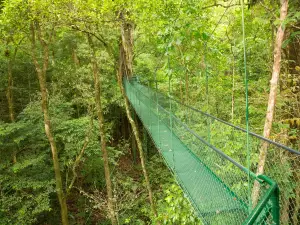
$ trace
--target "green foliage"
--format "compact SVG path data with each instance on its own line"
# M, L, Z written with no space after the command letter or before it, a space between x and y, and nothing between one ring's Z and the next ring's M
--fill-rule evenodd
M134 224L138 225L143 224L155 224L159 222L163 224L201 224L199 220L196 217L190 203L187 199L167 168L159 155L155 155L148 161L147 165L153 190L155 195L159 217L157 219L153 216L149 206L149 202L144 200L147 199L147 194L144 186L143 177L142 177L136 173L142 168L139 168L135 173L134 170L127 168L127 170L122 173L121 171L115 174L114 179L114 183L116 188L117 200L117 206L119 209L119 219L121 224Z
M101 83L101 97L107 135L108 149L117 208L121 224L151 224L158 220L164 224L198 224L190 204L159 157L149 157L147 163L150 178L158 206L159 218L155 218L151 213L139 165L126 172L121 159L129 158L130 146L127 139L132 135L128 129L128 122L123 118L124 108L117 82L116 75L119 58L121 13L134 26L134 73L139 75L142 80L153 80L146 85L157 87L160 91L225 120L244 127L245 121L245 107L243 65L243 46L241 30L241 6L232 6L228 8L211 6L215 1L145 0L96 0L80 1L58 0L53 1L43 0L30 1L16 0L0 0L0 155L0 224L57 224L59 220L59 209L55 190L53 166L49 144L44 131L43 116L41 111L39 86L32 57L30 23L39 24L49 48L49 64L46 76L48 103L53 131L58 148L64 187L68 186L73 177L74 162L85 144L85 140L90 130L89 141L80 162L76 168L77 178L67 201L73 224L108 224L104 174L101 156L98 122L96 118L90 47L87 42L88 33L94 40ZM262 133L269 90L269 78L273 57L274 28L278 23L278 5L271 1L252 1L250 10L245 10L245 23L249 80L250 128L257 133ZM292 117L299 118L298 62L288 58L292 45L299 43L299 1L290 1L289 15L284 24L288 34L283 44L285 58L283 62L284 70L280 84L281 93L278 97L276 119L280 121ZM288 199L295 197L295 175L299 170L299 163L289 156L276 153L276 149L270 149L269 154L270 161L266 169L284 188L283 195ZM242 164L246 164L245 137L243 133L236 132L216 121L211 122L211 143ZM207 138L207 122L205 118L175 107L173 112L201 136ZM285 133L289 136L293 146L299 146L299 129L283 125L279 122L274 124L274 138L286 142ZM12 70L13 80L12 89L14 110L16 121L10 124L7 99L8 81L8 67L14 52L16 52ZM255 169L260 144L252 141L251 168ZM37 60L42 63L43 51L37 39ZM234 183L237 190L246 183L241 180ZM232 171L231 167L226 167L226 171ZM226 9L224 17L219 19ZM53 39L47 39L53 33ZM208 88L208 97L206 93L206 84ZM168 83L170 78L170 94Z
M46 213L52 210L52 206L50 201L51 197L55 192L54 182L51 169L46 170L51 164L51 159L48 150L47 144L42 130L35 121L30 119L28 112L31 108L27 108L21 116L19 123L7 124L1 127L0 144L1 159L0 176L0 184L1 190L0 203L0 224L31 224L37 222L37 218L42 214ZM13 154L16 154L17 162L13 163Z
M184 195L182 190L178 185L174 184L170 186L169 184L164 186L163 185L163 189L166 197L163 199L159 201L159 215L158 220L162 222L164 224L185 224L187 225L202 224L198 218L196 217L195 213L191 208L190 202L187 199Z

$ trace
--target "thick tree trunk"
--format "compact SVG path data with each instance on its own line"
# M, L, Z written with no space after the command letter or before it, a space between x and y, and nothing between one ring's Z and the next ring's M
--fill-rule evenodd
M32 55L33 61L36 69L40 87L42 102L41 100L42 105L42 109L44 117L44 122L45 132L51 147L52 156L54 168L56 185L56 190L58 197L61 209L61 216L63 225L69 225L68 218L68 213L65 194L64 194L61 175L59 162L56 143L52 131L50 118L48 110L48 98L46 84L46 72L48 67L49 59L49 51L47 43L42 39L42 33L38 24L37 25L37 34L43 50L43 64L41 67L38 61L36 54L36 32L35 25L31 22L31 33Z
M121 25L121 34L122 42L121 40L122 47L122 51L123 51L121 55L119 55L123 57L123 64L122 72L124 73L123 76L127 76L128 77L132 76L133 72L133 67L132 69L133 63L133 24L126 21L122 12L120 16L122 20Z
M101 147L102 155L104 166L106 185L108 200L108 210L109 212L112 225L116 225L117 223L117 215L116 217L114 202L113 197L112 184L110 174L109 162L108 158L108 154L106 146L106 137L104 123L104 122L101 99L101 85L99 77L99 72L98 65L96 59L96 55L95 55L93 42L91 36L88 35L88 39L92 52L91 58L93 73L94 82L95 96L95 101L98 120L99 126L99 132L101 140Z
M145 179L146 187L148 191L149 199L152 211L155 216L157 216L157 213L154 200L152 191L145 163L145 159L140 136L137 126L131 115L130 110L129 102L124 89L122 80L125 75L129 79L132 75L133 43L133 25L125 20L123 16L122 17L121 30L122 42L120 45L119 60L118 67L117 78L121 93L123 97L125 103L125 107L127 116L132 128L136 141L141 163L143 174Z
M263 134L264 138L269 138L270 136L274 114L277 91L278 82L280 73L281 65L280 67L281 59L281 49L284 37L284 29L283 22L287 16L288 6L288 0L282 0L282 3L280 11L280 19L281 23L278 29L276 36L275 44L274 49L274 60L273 64L272 77L270 83L270 90L267 110L266 117ZM258 166L257 170L257 174L264 174L264 168L266 160L268 146L268 142L263 142L260 151ZM256 182L253 189L252 197L253 205L256 206L259 196L259 186L258 182Z

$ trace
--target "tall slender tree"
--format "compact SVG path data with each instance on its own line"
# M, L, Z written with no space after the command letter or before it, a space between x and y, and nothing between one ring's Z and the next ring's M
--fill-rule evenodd
M112 225L116 225L117 223L117 217L115 211L115 206L113 198L113 192L112 188L111 175L109 166L109 162L107 149L106 145L106 134L104 124L104 120L101 99L101 79L99 79L99 70L95 52L95 49L93 41L91 35L87 35L89 44L91 49L91 59L93 74L95 94L95 101L98 120L99 126L99 132L101 140L101 146L102 156L104 164L104 170L105 174L106 186L108 201L108 210L110 217Z
M63 225L69 225L68 216L68 212L66 200L66 196L63 190L63 187L61 173L57 147L55 139L53 133L51 125L51 119L49 114L48 103L48 94L46 82L46 73L48 68L49 62L49 43L44 38L43 33L41 29L39 21L35 20L30 22L31 40L31 53L34 65L36 70L40 88L42 109L44 118L44 122L45 132L49 142L51 148L53 164L54 168L56 185L56 190L61 210L61 217ZM42 50L42 62L40 65L37 55L37 48L38 50L36 39L38 40L41 46ZM51 40L53 33L49 36L49 41Z
M274 50L274 59L273 63L272 76L270 82L270 89L267 109L263 135L265 138L269 138L271 132L274 115L276 98L281 67L281 62L282 42L283 44L285 30L284 21L286 19L288 10L288 4L289 0L281 0L280 17L281 22L278 28L275 41ZM268 142L263 142L263 143L260 149L259 159L257 171L257 174L261 174L264 173L264 169L267 155L268 146ZM258 182L256 182L253 189L252 200L254 205L256 205L259 197L259 186Z
M127 117L131 125L137 145L139 153L142 169L146 184L146 187L148 191L151 208L154 215L157 216L157 212L156 208L149 178L148 173L146 168L145 159L140 136L139 131L137 125L130 112L130 106L122 83L123 79L127 79L132 77L133 71L132 67L133 55L133 23L127 21L122 11L120 18L121 22L120 31L121 29L121 41L119 47L119 59L117 71L117 77L119 86L124 100Z

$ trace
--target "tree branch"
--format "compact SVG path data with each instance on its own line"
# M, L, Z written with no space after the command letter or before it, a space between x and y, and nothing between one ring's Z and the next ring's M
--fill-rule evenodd
M71 25L72 29L84 33L88 35L90 35L94 37L103 44L103 45L106 49L109 54L115 58L116 58L114 53L113 55L113 50L111 46L107 43L101 35L96 35L96 34L92 32L87 30L81 29L76 25Z
M92 131L93 123L93 118L91 117L89 129L86 135L83 146L73 165L72 171L73 173L73 177L71 182L67 189L67 194L69 194L69 193L72 188L77 177L76 169L79 164L82 157L88 145Z

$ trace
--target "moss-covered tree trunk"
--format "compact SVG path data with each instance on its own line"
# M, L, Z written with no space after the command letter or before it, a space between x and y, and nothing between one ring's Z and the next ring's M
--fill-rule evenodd
M94 84L95 94L95 102L98 120L99 126L99 131L101 142L101 148L103 161L104 165L104 169L106 185L107 194L108 200L107 199L108 206L108 210L112 225L116 225L117 223L117 216L116 216L114 203L113 196L112 184L110 174L109 162L108 158L108 154L106 146L106 134L104 124L103 112L102 108L101 97L101 83L99 77L99 73L98 64L96 58L95 50L94 46L93 41L90 35L88 35L88 41L91 48L91 58L93 73Z
M61 217L63 225L69 225L68 218L68 213L65 194L63 190L63 187L61 175L59 161L57 148L53 133L52 134L51 122L48 109L48 97L46 83L46 72L48 67L49 61L49 50L48 45L44 39L43 40L41 29L38 22L32 22L30 26L31 30L31 42L32 52L31 52L38 78L41 94L42 112L43 110L45 132L47 137L50 144L52 155L52 159L54 167L56 187L56 190L61 210ZM43 53L42 58L42 65L39 64L37 56L36 34L41 45Z

